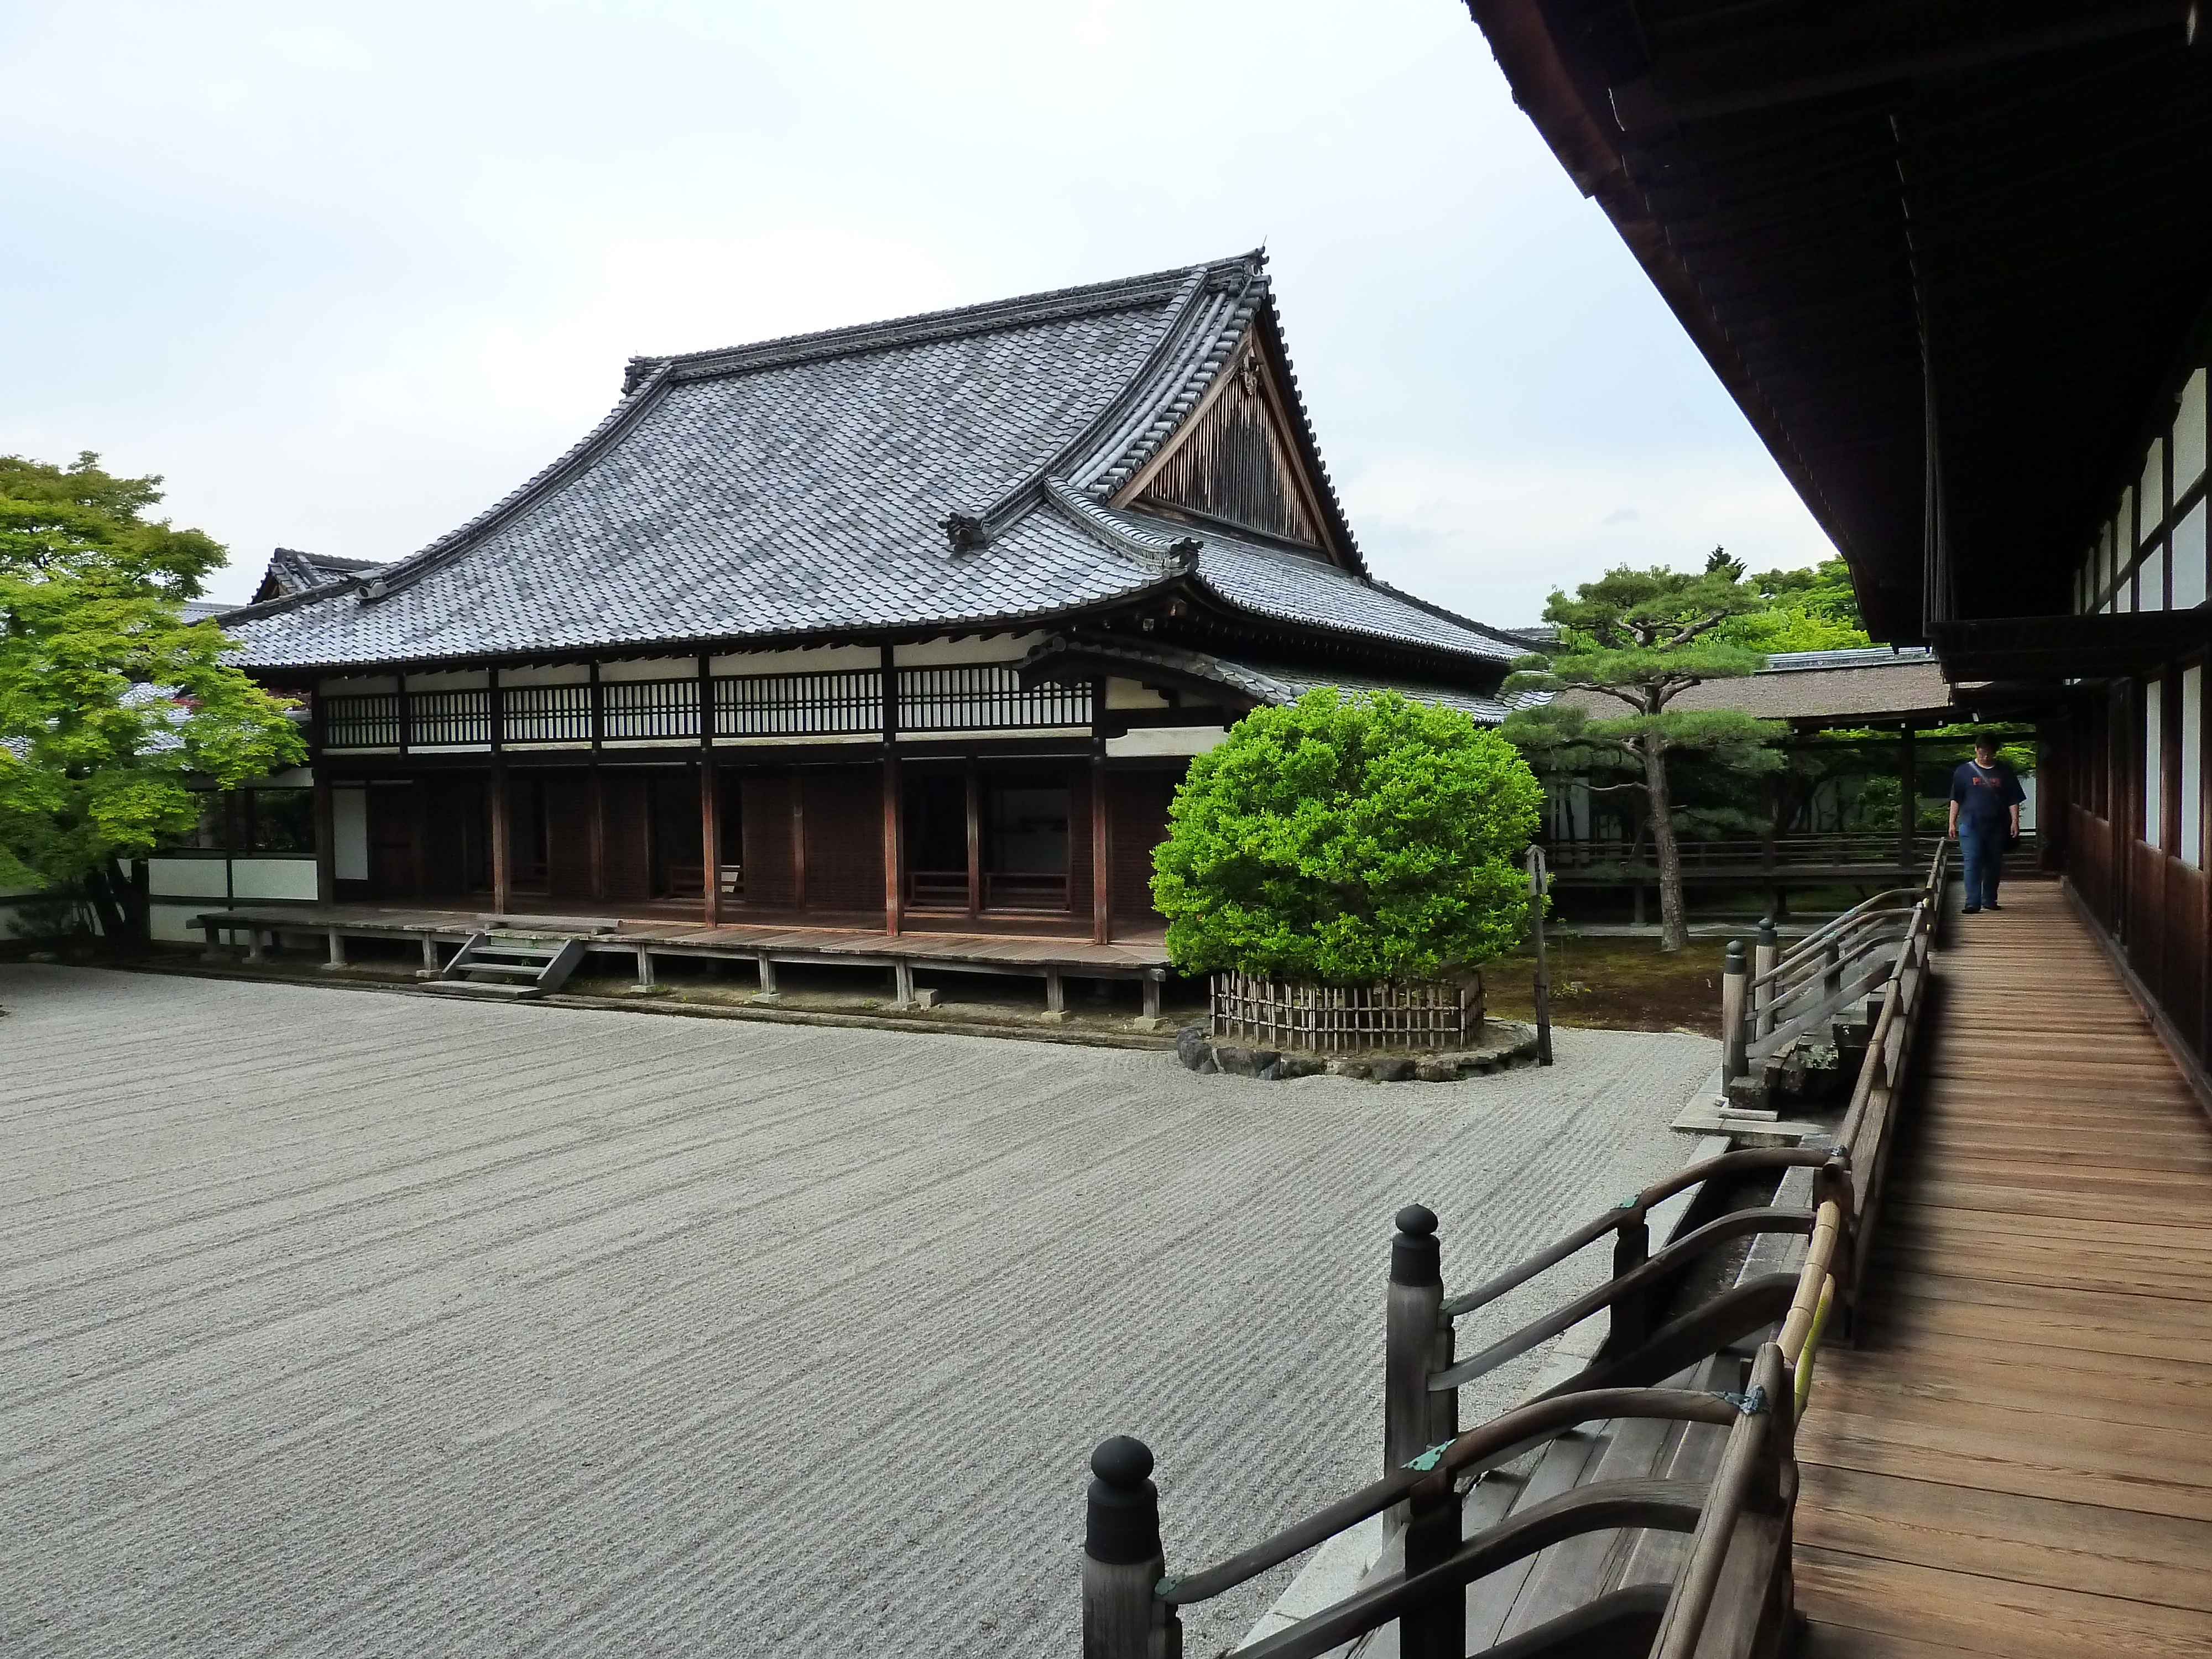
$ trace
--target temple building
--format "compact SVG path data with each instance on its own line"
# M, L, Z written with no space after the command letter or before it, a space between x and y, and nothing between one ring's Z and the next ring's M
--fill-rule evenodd
M312 709L315 876L287 892L295 900L686 922L1157 939L1148 878L1176 782L1243 712L1324 685L1395 688L1495 722L1516 641L1375 580L1331 487L1291 372L1262 258L1255 254L1109 283L752 345L629 362L620 403L566 455L483 513L402 562L374 567L283 555L255 604L224 617L253 674Z

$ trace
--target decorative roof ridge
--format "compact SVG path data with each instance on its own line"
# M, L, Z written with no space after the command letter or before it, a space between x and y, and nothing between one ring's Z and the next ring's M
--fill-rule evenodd
M319 592L334 598L348 589L357 591L363 603L372 603L398 592L463 555L475 540L552 488L568 479L635 424L665 390L671 378L665 368L654 370L569 449L490 507L407 557L374 574L368 573Z
M1188 287L1241 267L1253 256L1243 255L1125 278L698 352L630 358L625 381L625 393L648 374L665 370L685 380L961 337L1120 310L1137 309L1176 299Z
M1063 479L1048 477L1039 485L1043 495L1063 515L1111 550L1124 556L1153 574L1165 577L1182 577L1195 571L1203 543L1196 537L1174 537L1145 531L1125 522Z

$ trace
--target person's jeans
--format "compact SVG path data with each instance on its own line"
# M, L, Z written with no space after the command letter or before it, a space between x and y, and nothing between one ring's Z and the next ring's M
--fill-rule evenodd
M2002 863L2009 839L2008 829L2002 823L1986 825L1962 821L1958 829L1964 870L1964 903L1968 908L1996 905Z

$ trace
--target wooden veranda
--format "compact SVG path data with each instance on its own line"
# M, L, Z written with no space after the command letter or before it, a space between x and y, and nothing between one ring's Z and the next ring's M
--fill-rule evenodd
M1813 1623L1808 1656L1898 1658L2212 1653L2212 1132L2184 1079L2057 884L2021 882L2005 888L2002 912L1953 919L1950 947L1937 957L1938 1021L1897 1155L1855 1345L1825 1353L1796 1446L1802 1485L1796 1515L1797 1605Z

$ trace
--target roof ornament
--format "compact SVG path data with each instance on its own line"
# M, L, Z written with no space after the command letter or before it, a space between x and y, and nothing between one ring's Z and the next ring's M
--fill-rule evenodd
M951 553L955 556L982 550L991 540L984 520L980 516L952 510L937 524L946 535Z

